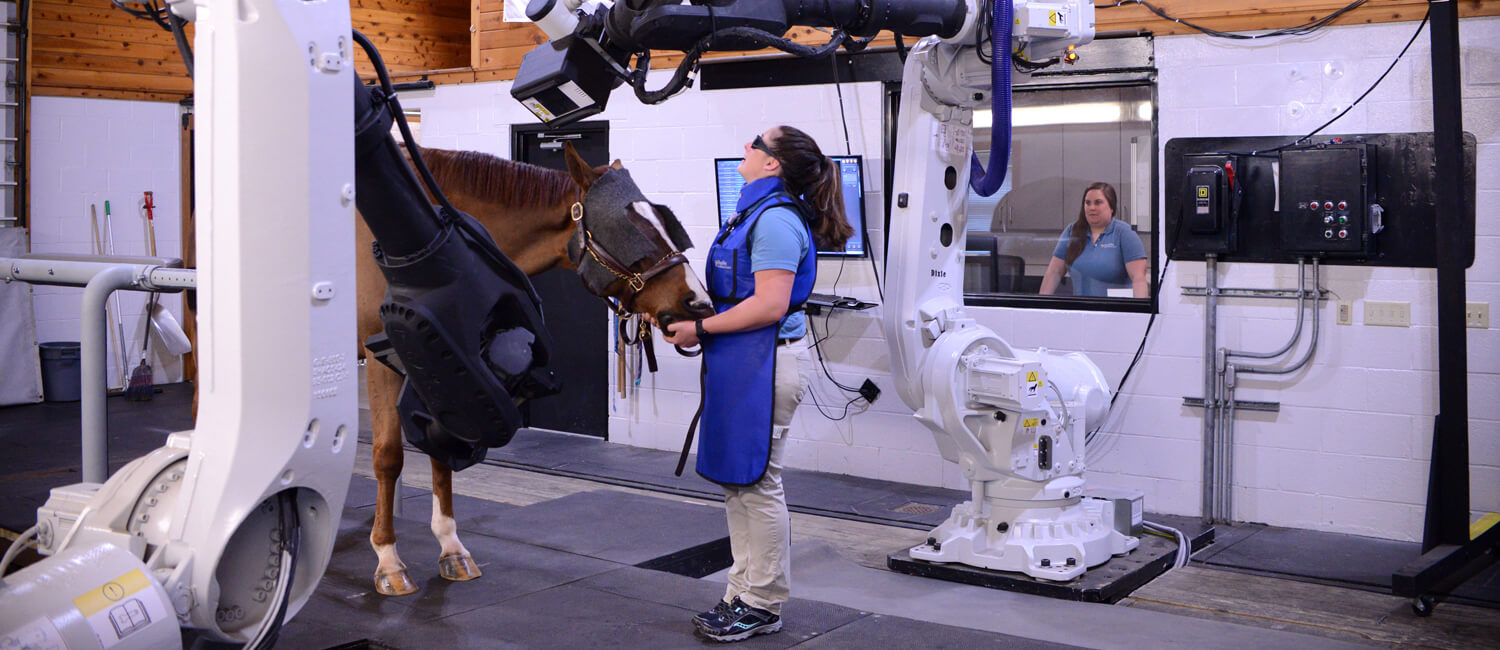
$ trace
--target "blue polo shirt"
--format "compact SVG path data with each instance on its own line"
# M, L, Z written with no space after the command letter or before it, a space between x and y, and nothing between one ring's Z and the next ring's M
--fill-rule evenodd
M1073 294L1080 296L1106 296L1108 288L1131 288L1131 280L1124 263L1148 257L1139 235L1127 225L1116 219L1112 219L1105 231L1094 240L1086 243L1083 251L1069 268L1074 281ZM1073 227L1069 225L1062 234L1052 256L1065 261Z
M798 214L788 207L777 206L767 209L756 221L750 236L751 266L753 272L768 270L786 270L795 273L811 245L807 230ZM800 338L806 334L805 315L799 310L784 320L778 334L778 338L793 339Z

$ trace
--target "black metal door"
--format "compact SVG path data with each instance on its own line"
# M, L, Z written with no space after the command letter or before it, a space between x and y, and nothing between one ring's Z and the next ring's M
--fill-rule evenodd
M544 315L554 343L551 367L564 382L560 394L528 402L523 408L527 426L608 438L608 312L600 299L590 294L572 271L558 269L533 277L532 281L543 300ZM570 141L585 161L595 166L609 163L608 122L584 122L557 131L547 131L538 126L512 126L512 156L514 160L557 169L566 169L562 146Z

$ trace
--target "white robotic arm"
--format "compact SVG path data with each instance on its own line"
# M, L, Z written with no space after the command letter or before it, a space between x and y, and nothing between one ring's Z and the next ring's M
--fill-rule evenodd
M903 243L888 250L884 319L896 391L933 435L945 459L956 462L972 486L973 500L959 506L926 544L911 549L912 558L1021 572L1042 579L1069 580L1113 556L1134 549L1138 541L1112 529L1112 503L1083 499L1084 433L1102 424L1111 394L1101 372L1085 355L1014 349L967 314L962 293L966 207L971 171L973 110L991 103L993 67L978 60L971 39L961 34L950 39L924 38L909 54L904 68L889 241ZM1066 53L1093 38L1093 8L1090 2L1032 3L1016 1L1012 49L1034 59ZM1010 65L1001 55L995 65Z
M348 4L275 0L198 1L178 4L179 14L196 18L197 191L199 320L199 406L196 430L171 434L166 445L118 470L105 484L82 484L56 489L40 514L40 550L51 558L4 578L0 591L0 638L34 642L36 647L103 648L170 648L182 644L181 627L208 639L265 646L313 592L329 560L357 447L358 417L354 339L355 307L354 236L353 57Z
M1001 0L998 6L972 0L860 0L813 5L789 0L738 0L707 7L636 0L590 14L558 15L548 0L534 0L532 13L555 40L528 54L511 93L544 121L557 126L603 111L611 87L628 80L643 101L658 101L677 91L687 77L682 68L662 92L642 92L643 74L622 72L632 55L648 48L692 50L682 66L692 66L693 53L706 49L746 49L771 43L792 24L834 27L854 36L870 36L883 29L926 37L911 50L904 67L889 240L883 320L897 392L935 437L944 457L958 464L973 487L974 500L958 507L929 543L911 550L915 558L1024 572L1043 579L1066 580L1136 545L1137 540L1112 530L1111 502L1083 500L1084 433L1102 424L1111 391L1098 368L1082 355L1013 349L966 313L962 291L967 192L970 184L974 109L991 104L996 93L1008 98L1011 55L1028 63L1076 58L1072 50L1094 38L1094 10L1091 0ZM1005 171L1008 137L1001 139L982 186L993 193ZM982 62L975 44L982 29L993 31L993 63ZM1008 121L997 114L995 129L1008 136Z

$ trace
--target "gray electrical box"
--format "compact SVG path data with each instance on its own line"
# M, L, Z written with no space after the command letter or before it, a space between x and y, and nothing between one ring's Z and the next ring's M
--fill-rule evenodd
M1144 533L1144 493L1138 490L1103 487L1092 487L1085 490L1084 494L1085 498L1095 499L1112 502L1114 515L1113 528L1124 535L1138 537Z

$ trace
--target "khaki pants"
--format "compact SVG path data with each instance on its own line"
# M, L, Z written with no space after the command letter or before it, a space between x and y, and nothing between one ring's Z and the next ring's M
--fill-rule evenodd
M790 543L789 516L781 479L782 464L787 432L796 409L807 389L803 368L811 364L806 338L801 341L776 346L776 366L773 402L773 430L768 467L763 477L755 484L743 487L725 487L725 501L733 562L728 574L728 585L723 601L730 602L737 596L746 604L779 615L782 604L789 598L789 561Z

